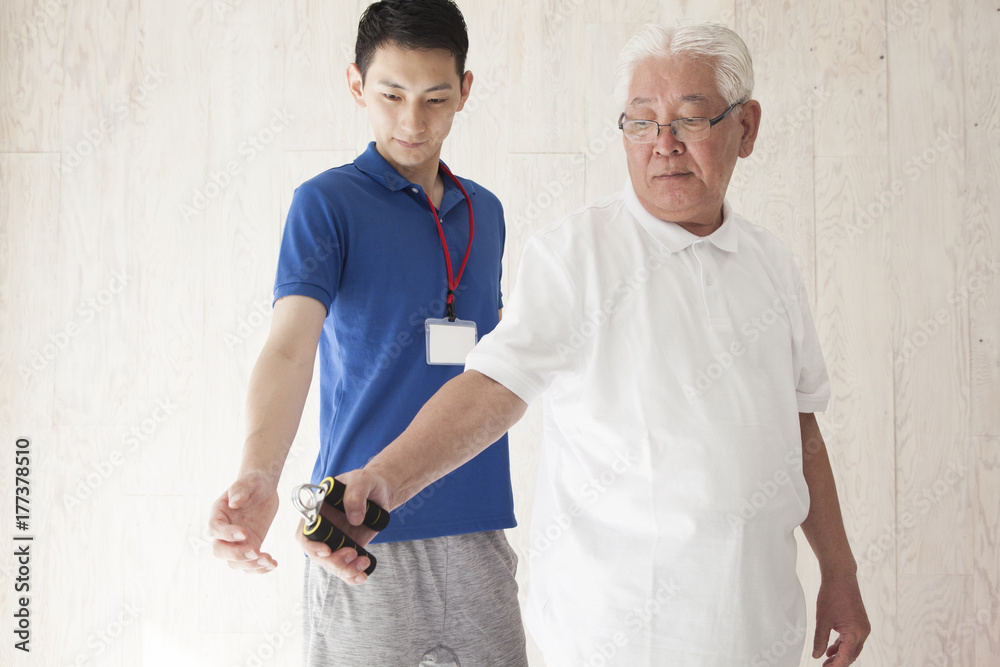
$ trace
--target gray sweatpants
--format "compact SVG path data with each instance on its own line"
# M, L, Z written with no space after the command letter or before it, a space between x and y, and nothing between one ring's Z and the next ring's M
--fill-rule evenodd
M372 545L368 548L378 560L377 569L364 585L347 585L309 560L305 571L304 594L304 660L306 667L526 667L525 640L515 585L516 556L501 530L423 540Z

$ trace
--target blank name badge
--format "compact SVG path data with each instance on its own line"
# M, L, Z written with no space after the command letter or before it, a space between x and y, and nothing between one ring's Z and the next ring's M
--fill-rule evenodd
M464 365L466 357L475 346L477 341L477 330L475 322L457 319L453 321L444 319L425 319L426 347L426 355L427 363L431 365Z

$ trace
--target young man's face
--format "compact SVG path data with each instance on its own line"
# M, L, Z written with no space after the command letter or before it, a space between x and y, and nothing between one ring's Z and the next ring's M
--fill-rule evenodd
M432 173L436 176L442 143L450 131L455 113L463 108L471 87L472 75L469 71L461 78L457 75L455 57L445 50L404 50L393 43L378 48L363 83L356 64L349 65L347 75L350 89L358 105L367 108L379 153L404 176L415 182L424 174Z

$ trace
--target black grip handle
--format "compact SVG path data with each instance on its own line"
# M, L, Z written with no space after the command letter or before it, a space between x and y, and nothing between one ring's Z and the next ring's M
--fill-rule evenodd
M375 531L382 531L389 525L390 513L372 501L366 501L366 513L362 524ZM327 477L320 484L326 491L324 501L342 513L345 513L343 501L346 485L332 477Z
M329 520L318 514L313 524L303 527L303 533L309 540L325 543L334 552L344 547L353 548L359 556L367 557L370 561L369 567L365 570L365 574L370 576L376 568L376 558L344 533Z

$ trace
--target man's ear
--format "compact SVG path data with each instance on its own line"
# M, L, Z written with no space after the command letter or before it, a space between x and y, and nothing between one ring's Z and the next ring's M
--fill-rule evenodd
M744 158L749 157L752 153L760 124L762 110L759 103L755 100L751 99L742 105L740 116L740 121L743 132L741 139L739 157Z
M353 98L357 105L363 108L367 106L363 96L363 82L361 73L356 63L351 63L347 68L346 74L349 89Z
M461 85L461 94L460 103L455 111L461 111L465 104L470 94L473 81L473 75L471 71L466 71L462 78Z

